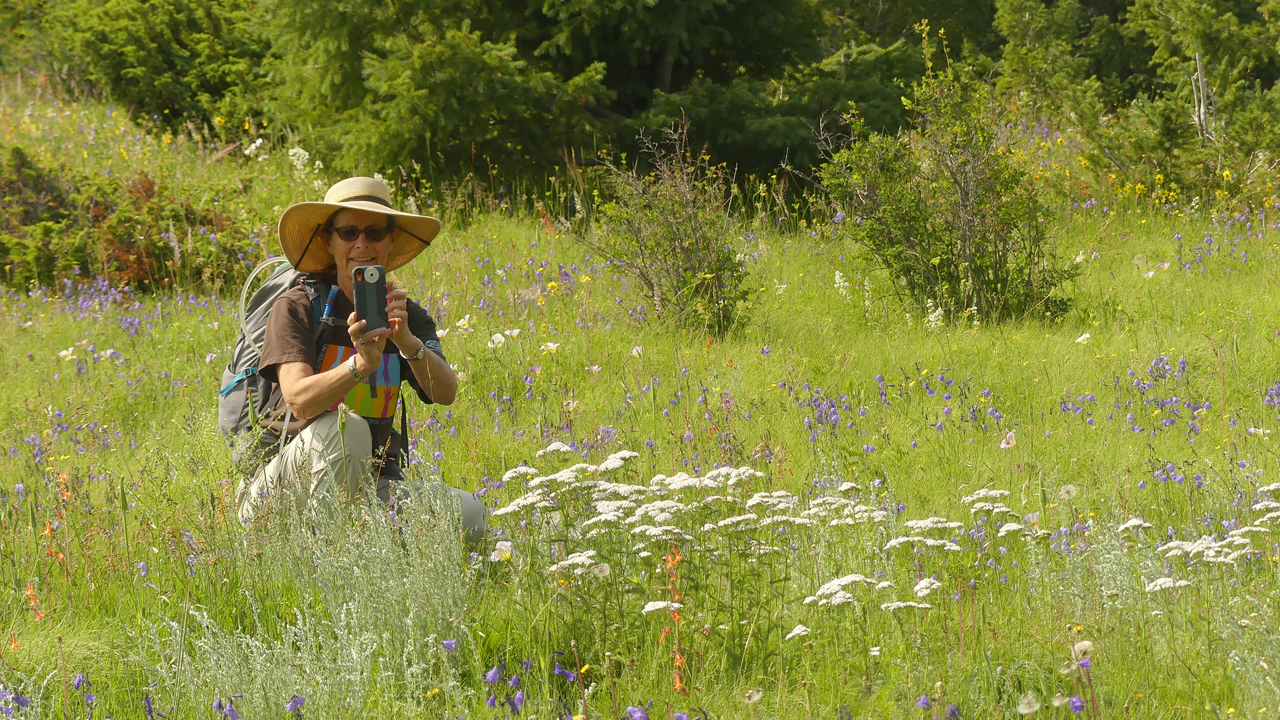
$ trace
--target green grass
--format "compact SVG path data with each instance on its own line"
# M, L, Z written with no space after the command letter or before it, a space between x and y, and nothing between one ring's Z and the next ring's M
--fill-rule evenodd
M1225 218L1093 210L1060 219L1054 230L1064 258L1084 251L1074 310L1063 323L931 328L901 307L866 259L822 234L756 232L749 269L757 291L749 320L723 341L629 315L642 301L612 269L533 219L492 216L451 228L399 277L442 323L446 355L466 375L452 408L410 406L420 473L478 492L496 509L525 494L525 479L494 483L522 461L547 474L628 448L640 455L604 479L647 486L655 473L704 475L721 463L761 471L734 490L671 492L688 507L665 521L689 537L650 541L641 558L637 536L609 521L589 525L592 474L558 489L554 507L493 517L495 535L476 561L395 539L372 508L359 526L323 525L318 539L287 524L242 531L228 507L236 482L214 418L216 386L237 331L231 296L118 296L90 283L4 295L0 307L7 338L0 351L9 402L0 406L0 680L7 689L21 680L46 717L62 716L64 684L83 672L97 697L96 717L141 717L144 692L170 717L206 716L214 699L243 694L236 707L244 718L281 717L292 692L309 697L304 716L498 717L482 674L498 662L522 676L526 715L547 718L583 712L610 718L651 701L651 718L701 708L718 717L933 717L914 703L927 694L942 717L952 702L968 717L1016 717L1019 698L1033 692L1043 706L1036 716L1071 715L1049 699L1079 694L1104 717L1275 717L1277 546L1263 530L1231 564L1163 557L1169 532L1187 542L1260 519L1256 489L1276 481L1276 437L1246 431L1278 425L1263 393L1277 380L1276 220L1253 214L1249 231ZM316 194L290 177L282 149L264 164L235 157L204 165L176 144L112 166L118 172L141 167L180 191L195 173L265 224L279 206ZM722 499L692 506L700 496L793 492L797 506L773 512L797 518L818 496L839 496L884 512L882 521L814 527L703 528L749 509ZM87 166L117 162L119 146L65 132L54 154L51 121L26 120L12 103L0 117L0 139ZM1024 530L997 537L996 523L961 502L979 488L999 489ZM823 583L856 572L896 587L848 586L855 601L837 608L803 604ZM608 575L546 572L569 553L590 550ZM959 539L960 551L885 546L902 534ZM1182 270L1175 255L1191 263L1204 233L1237 247ZM1088 639L1096 649L1087 685L1071 665L1073 644ZM903 523L935 516L964 523L962 530L912 532ZM535 456L553 440L575 443L587 456ZM640 609L674 594L683 606L677 615ZM498 539L515 545L509 562L487 561ZM1147 593L1148 584L1166 574L1190 585ZM551 673L555 665L587 669L580 684ZM942 587L919 599L912 588L935 573ZM84 715L83 692L67 691L67 713ZM908 599L934 606L888 612L881 604ZM1152 473L1171 463L1184 482L1163 482ZM1136 516L1154 527L1120 534L1118 525ZM466 610L443 617L431 608L457 600ZM427 557L455 558L451 567L414 565ZM1178 376L1148 373L1160 356ZM520 329L491 350L491 335ZM810 635L783 639L800 623ZM1168 409L1143 401L1179 399Z

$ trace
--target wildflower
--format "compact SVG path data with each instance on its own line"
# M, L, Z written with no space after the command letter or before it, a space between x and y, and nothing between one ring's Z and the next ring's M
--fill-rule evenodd
M149 578L149 570L148 565L146 561L142 561L138 563L139 574L143 578Z
M1191 583L1185 580L1174 581L1173 578L1165 577L1157 579L1146 586L1146 592L1151 593L1157 592L1163 590L1189 586Z
M522 707L525 702L525 696L522 689L517 691L516 695L512 698L511 703L512 707L518 712Z
M649 720L649 717L644 709L638 707L630 706L625 709L627 720Z
M552 443L542 450L536 452L535 457L541 457L547 454L555 452L563 453L572 452L572 448L563 443L557 441Z
M1075 342L1079 344L1086 344L1091 337L1090 333L1086 332L1076 339Z
M1016 446L1016 440L1015 431L1010 430L1005 437L1000 443L1000 449L1007 449Z
M455 639L450 639L442 642L442 645L446 651L452 652L456 648L457 640Z
M950 720L959 720L961 717L961 712L957 705L951 703L948 707L946 717Z
M553 672L554 675L562 676L567 682L572 683L576 680L577 674L571 671L563 669L561 665L557 662L554 667Z
M922 603L911 601L903 602L891 602L882 604L881 609L888 612L894 612L901 609L907 608L928 609L932 609L932 606L926 603Z
M1076 696L1072 696L1068 701L1068 708L1072 713L1079 714L1083 712L1085 704L1081 697L1078 695Z
M784 640L790 640L796 637L800 637L807 636L811 632L809 628L801 624L797 624L793 630L785 636Z
M744 697L744 702L748 704L753 704L759 701L763 698L764 692L759 689L753 689L748 691Z
M496 684L502 680L502 674L500 669L498 666L494 666L484 676L484 682L490 684Z
M513 544L509 541L498 541L493 552L490 554L490 562L505 562L510 560L513 555Z
M1017 704L1017 711L1023 715L1029 715L1037 711L1041 708L1041 703L1033 692L1029 691L1022 695Z
M640 357L643 352L643 348L640 346L634 346L630 353L632 357Z
M286 712L294 713L297 718L301 718L301 710L306 700L305 697L295 694L285 705Z
M488 342L487 344L490 349L495 349L501 347L505 342L506 337L499 333L495 333Z
M1078 667L1086 671L1091 670L1091 659L1088 657L1083 657L1077 662Z
M922 694L915 704L919 708L923 710L928 710L933 706L926 695Z
M914 591L918 598L924 598L934 590L942 587L941 583L931 578L925 578L915 586Z
M593 374L597 374L601 371L601 367L597 365L587 366L586 369Z
M553 354L557 351L560 344L558 343L547 342L542 345L540 349L542 353L547 354Z
M653 601L646 604L642 610L642 615L661 610L676 610L680 609L684 606L678 602L660 601Z
M1078 494L1078 488L1072 484L1062 485L1059 491L1059 498L1064 502L1068 502L1075 498Z
M513 338L517 338L521 331L518 329L510 329L504 331L504 334L508 336Z
M1083 640L1074 644L1072 649L1074 658L1078 659L1082 658L1086 658L1092 655L1095 649L1093 643L1087 640Z
M74 677L72 685L74 689L78 691L90 684L83 673L79 673Z

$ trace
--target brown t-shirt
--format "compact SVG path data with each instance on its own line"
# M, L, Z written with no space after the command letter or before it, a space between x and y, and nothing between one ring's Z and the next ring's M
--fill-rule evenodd
M270 381L278 383L277 368L281 363L304 362L318 372L325 372L345 363L356 352L348 332L346 319L354 309L352 301L340 290L334 300L333 325L315 342L315 318L312 302L301 286L290 289L277 298L269 315L260 362L260 374ZM340 404L369 421L375 455L374 470L380 476L401 478L398 460L403 440L393 427L402 381L407 381L424 404L432 402L420 386L407 360L401 358L395 343L388 338L380 366L364 381L356 385ZM407 306L409 331L443 359L435 323L429 314L415 302L409 299ZM290 433L306 425L291 425ZM320 298L322 308L327 298Z

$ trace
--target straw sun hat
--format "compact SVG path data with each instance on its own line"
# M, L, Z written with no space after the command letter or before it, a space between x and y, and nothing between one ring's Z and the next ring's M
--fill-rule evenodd
M352 177L341 181L329 188L322 202L303 202L288 207L281 216L279 227L280 244L291 265L300 272L315 273L330 271L334 265L334 259L320 230L333 214L345 208L377 212L394 218L398 229L385 266L388 271L404 266L429 245L441 228L441 222L436 218L401 212L391 208L389 187L381 180L365 177Z

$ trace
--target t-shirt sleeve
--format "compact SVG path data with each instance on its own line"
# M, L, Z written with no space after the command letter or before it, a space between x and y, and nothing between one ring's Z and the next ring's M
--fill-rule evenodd
M316 359L316 348L313 339L313 328L314 320L310 301L302 290L295 288L286 292L276 299L268 319L259 366L259 373L270 382L278 382L277 369L280 364L291 362L304 362L314 367Z
M429 350L447 362L436 331L436 323L429 313L416 302L409 300L406 305L406 310L408 314L408 323L411 333L425 344ZM420 400L427 404L432 404L431 400L420 386L407 360L401 358L401 377L407 378L410 385L415 391Z

